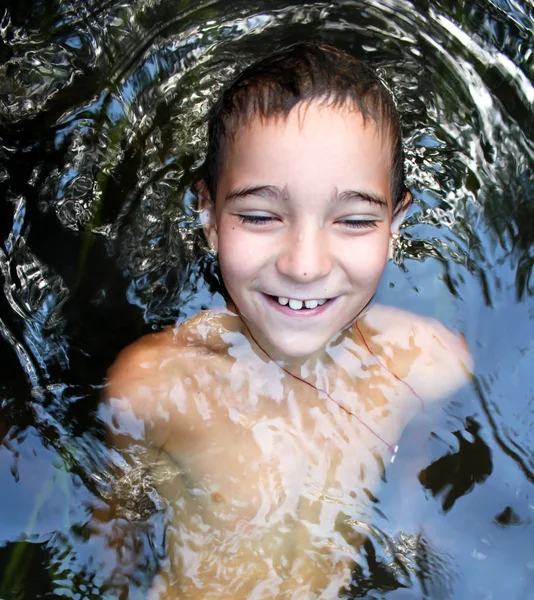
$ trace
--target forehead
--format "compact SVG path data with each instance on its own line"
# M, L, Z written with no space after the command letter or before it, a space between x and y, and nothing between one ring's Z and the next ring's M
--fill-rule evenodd
M391 152L389 135L370 118L365 121L360 112L349 105L337 107L315 102L299 103L286 117L255 118L239 127L228 143L221 167L219 188L221 192L238 185L275 185L286 188L295 193L329 193L335 188L356 188L380 194L391 202Z

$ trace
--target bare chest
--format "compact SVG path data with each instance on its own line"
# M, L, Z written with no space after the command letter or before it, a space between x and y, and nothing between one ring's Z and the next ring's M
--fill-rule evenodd
M254 402L230 389L220 388L217 402L210 402L211 410L203 418L191 420L187 442L176 439L166 445L165 451L180 467L186 493L196 507L200 506L211 516L229 523L241 522L265 526L288 518L296 520L304 519L332 524L339 512L353 512L354 507L369 501L369 490L374 489L391 457L389 446L396 443L404 423L402 394L391 394L391 401L397 402L394 410L384 395L368 394L365 401L359 401L357 389L337 388L336 398L311 390L284 389L280 399L248 389L246 394L255 393Z

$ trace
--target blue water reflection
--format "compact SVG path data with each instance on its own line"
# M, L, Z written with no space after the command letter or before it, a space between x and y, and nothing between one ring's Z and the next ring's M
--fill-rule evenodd
M373 506L373 518L346 598L534 598L534 283L533 86L534 10L529 1L455 2L400 1L291 3L268 0L262 3L134 2L93 2L20 2L2 9L0 32L0 184L1 206L0 383L0 506L0 596L5 598L68 597L142 597L164 556L165 510L149 482L106 447L104 426L96 414L105 373L119 351L141 335L222 303L210 262L204 257L190 187L202 158L206 110L223 81L260 54L297 40L320 38L378 65L397 96L404 121L408 182L414 196L396 263L388 266L377 299L434 318L465 335L476 362L475 381L434 414L423 415L402 435L400 451Z

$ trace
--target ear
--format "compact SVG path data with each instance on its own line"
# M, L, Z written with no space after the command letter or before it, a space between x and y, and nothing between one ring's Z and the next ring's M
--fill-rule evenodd
M404 220L413 198L411 192L407 189L406 189L402 198L397 205L394 210L393 215L390 231L392 235L398 235L401 226Z
M412 194L406 189L402 199L400 201L395 208L390 228L390 235L388 257L390 260L394 258L398 247L400 228L404 220L412 201Z
M198 199L198 203L199 219L203 229L210 250L216 253L218 250L218 236L216 220L215 205L211 198L211 197L204 178L194 184L194 190Z

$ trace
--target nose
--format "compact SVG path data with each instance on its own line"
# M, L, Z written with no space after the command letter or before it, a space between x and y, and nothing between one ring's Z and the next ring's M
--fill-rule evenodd
M280 273L299 283L306 283L320 279L328 275L332 269L332 258L327 234L319 227L308 225L308 226L295 229L289 232L280 251L277 261L277 268Z

